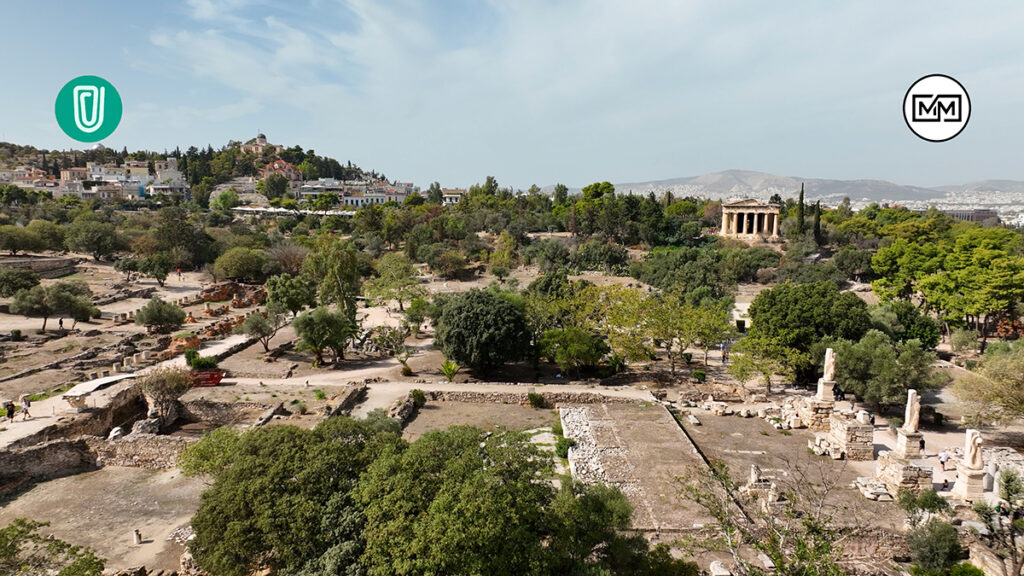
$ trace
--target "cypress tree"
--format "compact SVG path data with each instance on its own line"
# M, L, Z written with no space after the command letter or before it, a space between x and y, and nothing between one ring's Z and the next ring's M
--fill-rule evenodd
M805 220L804 197L804 186L802 182L797 208L797 231L798 235L802 235L805 230Z
M815 207L815 214L814 218L813 229L814 237L816 244L820 246L823 242L821 230L821 224L820 220L821 212L820 200L817 200Z

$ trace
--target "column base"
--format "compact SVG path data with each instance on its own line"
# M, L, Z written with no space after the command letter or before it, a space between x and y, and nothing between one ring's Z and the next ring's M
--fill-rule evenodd
M956 481L951 494L956 498L968 502L974 502L979 501L983 498L985 470L973 470L964 468L962 465L958 465Z
M901 428L897 430L897 442L894 452L897 457L904 459L909 459L920 455L920 441L923 434L916 432L908 432Z
M833 392L833 389L836 383L835 381L827 381L822 378L819 378L816 396L817 401L830 402L835 402L835 396Z

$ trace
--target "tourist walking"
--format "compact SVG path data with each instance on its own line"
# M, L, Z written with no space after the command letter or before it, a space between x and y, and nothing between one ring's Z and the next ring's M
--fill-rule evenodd
M63 331L64 327L63 319L61 316L58 321L58 328Z
M8 401L5 405L6 415L8 421L12 423L14 422L15 406L12 401Z
M922 437L919 442L920 453L922 457L926 456L925 441L926 440Z
M946 471L946 464L949 458L949 454L947 450L943 449L938 455L938 459L940 463L942 471Z
M29 408L31 407L31 402L27 395L22 397L21 401L21 405L23 412L23 421L29 419L31 416L29 412Z

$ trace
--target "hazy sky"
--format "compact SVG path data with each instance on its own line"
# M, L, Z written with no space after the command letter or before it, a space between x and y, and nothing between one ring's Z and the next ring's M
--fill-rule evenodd
M1024 2L768 2L616 0L330 0L294 1L202 0L155 2L4 0L0 46L5 57L0 88L0 139L50 148L81 147L59 132L52 105L62 84L84 73L102 76L117 86L125 103L122 124L104 145L159 150L244 140L264 131L272 143L301 146L423 186L436 179L446 186L467 186L493 174L502 185L641 181L693 175L734 168L805 177L889 179L904 184L941 185L991 178L1024 179L1020 140L1024 124ZM930 72L955 76L970 92L973 116L963 134L940 145L919 140L904 124L901 101L911 83Z

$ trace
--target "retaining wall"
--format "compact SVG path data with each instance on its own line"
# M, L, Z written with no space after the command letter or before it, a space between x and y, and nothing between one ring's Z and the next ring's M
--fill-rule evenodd
M3 496L29 482L58 478L96 469L96 461L85 441L61 439L18 450L7 450L2 453L2 465L0 465L0 496Z

